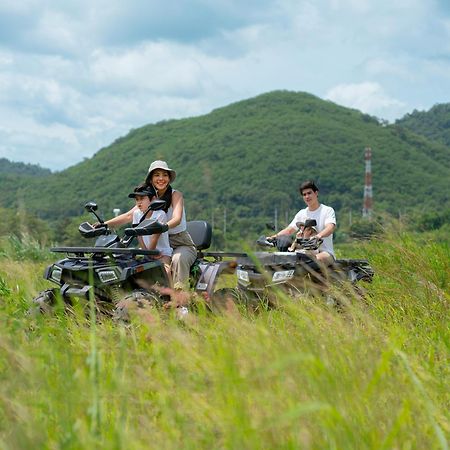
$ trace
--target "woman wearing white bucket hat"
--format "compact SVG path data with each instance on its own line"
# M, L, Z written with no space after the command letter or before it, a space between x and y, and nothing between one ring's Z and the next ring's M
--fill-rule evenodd
M176 172L168 166L167 162L159 160L151 162L145 182L146 186L153 186L159 198L166 201L165 213L166 211L170 246L173 250L171 268L174 287L187 287L190 272L190 268L195 261L197 254L196 248L187 230L183 196L181 192L173 189L170 184L176 177ZM107 221L105 223L112 227L116 227L132 221L133 216L136 206L129 211Z
M167 162L159 160L151 162L146 179L146 184L154 187L159 198L166 201L167 217L167 224L169 228L169 241L173 250L171 267L172 271L172 275L175 287L182 287L186 285L189 278L190 268L196 259L197 253L195 246L187 230L183 194L179 191L172 189L170 183L174 181L176 177L176 172L168 166Z

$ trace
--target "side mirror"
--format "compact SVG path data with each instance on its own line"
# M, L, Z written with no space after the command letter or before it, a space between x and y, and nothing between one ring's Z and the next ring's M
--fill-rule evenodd
M146 220L145 218L148 212L151 211L161 210L165 208L166 204L165 200L156 199L151 202L149 206L142 216L138 224L138 226Z
M87 202L84 207L87 211L93 214L97 219L99 223L103 224L104 221L96 212L98 208L97 204L95 202L91 201L89 202Z
M155 211L164 209L166 205L166 203L164 200L156 199L150 203L150 210Z
M91 201L89 202L87 202L84 207L88 212L92 212L97 210L98 209L98 205L95 202Z

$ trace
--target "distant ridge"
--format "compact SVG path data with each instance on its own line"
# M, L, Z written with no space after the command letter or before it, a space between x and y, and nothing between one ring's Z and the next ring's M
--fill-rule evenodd
M444 144L450 147L450 103L436 104L428 111L419 111L415 110L411 113L406 115L401 119L397 120L396 124L408 129L427 138Z
M19 162L13 162L5 158L0 158L0 174L20 175L37 176L46 176L52 173L51 172L50 169L43 168L38 165Z

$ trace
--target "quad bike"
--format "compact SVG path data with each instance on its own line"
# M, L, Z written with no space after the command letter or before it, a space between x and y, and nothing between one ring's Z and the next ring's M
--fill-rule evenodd
M129 248L135 236L157 234L165 230L165 226L144 217L148 211L162 209L165 205L164 201L154 199L137 227L125 229L124 236L120 237L110 231L100 216L96 213L97 205L93 202L86 203L85 209L95 215L99 225L95 227L86 221L80 224L79 231L84 238L97 238L94 245L89 247L58 247L50 249L57 253L65 253L66 257L52 264L45 269L44 278L57 285L57 287L40 292L33 302L34 306L31 312L51 312L60 297L64 305L68 309L74 304L74 298L82 299L83 305L87 305L89 299L93 296L97 310L108 315L112 315L118 302L132 297L136 302L159 303L169 300L154 290L154 286L169 287L169 279L162 263L156 258L160 253L155 250Z
M311 239L295 238L295 251L287 251L292 245L292 239L284 235L273 239L262 236L255 242L260 246L273 249L278 251L258 251L250 255L244 254L237 256L237 287L233 290L229 290L228 295L234 297L252 308L263 306L268 307L274 306L277 300L276 291L280 290L293 297L299 294L307 294L318 295L326 299L327 304L338 305L342 303L342 293L345 289L350 288L351 294L359 296L362 291L358 283L362 281L371 282L375 273L366 259L339 259L329 266L322 265L314 255L322 242L320 239Z
M84 238L97 238L94 245L89 247L57 247L50 249L57 253L65 253L66 257L52 264L45 269L44 278L58 286L42 291L34 298L31 313L41 312L47 313L53 310L60 298L65 308L70 309L78 298L85 307L92 295L95 300L95 305L98 312L128 321L130 308L146 309L161 306L170 300L170 294L161 294L170 284L166 271L158 257L159 251L134 248L131 245L136 236L156 234L166 231L165 226L150 219L144 219L148 211L165 208L165 201L154 200L137 226L125 229L123 237L111 232L97 212L97 204L91 201L85 205L85 209L96 217L97 223L96 227L87 222L80 223L79 231ZM211 253L207 259L202 251L210 247L212 233L211 226L205 221L188 222L188 230L192 236L198 252L196 260L191 269L191 286L207 300L212 297L218 277L224 271L232 271L234 267L228 262L222 261L223 255Z

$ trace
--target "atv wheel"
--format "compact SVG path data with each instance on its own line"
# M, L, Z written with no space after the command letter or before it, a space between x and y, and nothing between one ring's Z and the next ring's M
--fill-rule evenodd
M223 288L214 292L209 301L208 305L213 313L219 313L227 311L229 312L236 309L237 304L239 304L239 299L238 294L236 290L231 288Z
M56 295L54 289L48 289L39 293L32 301L33 305L28 311L28 315L35 316L38 314L49 314L53 313L56 302Z
M210 307L213 312L222 312L235 310L237 306L240 306L247 311L258 311L263 305L262 299L254 292L231 288L223 288L215 291L210 302Z
M127 295L117 303L113 315L113 320L121 322L129 323L134 316L140 316L149 319L151 316L151 311L156 309L162 305L163 303L161 296L154 292L140 290L136 290Z

